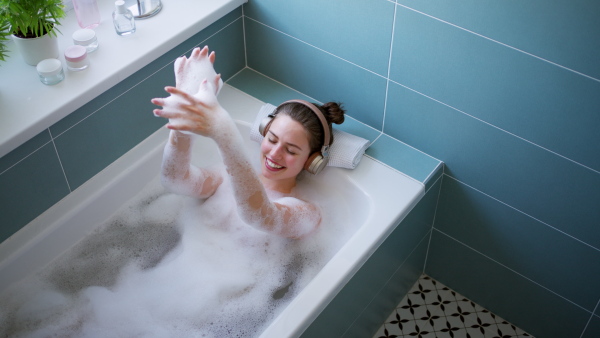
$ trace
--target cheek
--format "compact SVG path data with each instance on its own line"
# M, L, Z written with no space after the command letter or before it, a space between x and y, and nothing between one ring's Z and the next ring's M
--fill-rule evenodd
M262 155L269 152L271 148L271 147L268 142L267 142L263 140L263 143L262 141L260 147L261 155Z
M287 158L288 162L287 162L289 167L293 167L302 169L308 157L308 155L305 155L301 156L290 156Z

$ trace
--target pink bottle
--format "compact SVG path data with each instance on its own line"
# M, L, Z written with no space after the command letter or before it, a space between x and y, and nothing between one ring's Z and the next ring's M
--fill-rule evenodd
M101 20L100 14L96 0L72 0L78 23L81 28L94 28L98 26Z

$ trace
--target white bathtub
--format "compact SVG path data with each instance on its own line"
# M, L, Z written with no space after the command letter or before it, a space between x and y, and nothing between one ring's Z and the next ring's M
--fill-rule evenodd
M344 203L351 212L348 239L314 277L274 319L262 333L260 337L296 337L303 332L392 231L424 194L423 184L365 156L355 170L328 168L314 178L324 190L335 190L338 196L344 196ZM161 163L162 151L169 131L161 129L33 221L0 245L0 292L12 284L39 270L75 244L105 221L128 200L134 196L151 180L156 178ZM251 122L263 103L231 87L226 85L220 95L220 101L239 122L242 132L247 134ZM200 154L193 159L197 164L218 159L217 151L212 141L204 139L195 149ZM249 141L250 148L259 146Z

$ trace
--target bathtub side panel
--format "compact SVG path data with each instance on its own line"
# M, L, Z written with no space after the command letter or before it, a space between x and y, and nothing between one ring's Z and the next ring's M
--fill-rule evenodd
M314 322L303 332L302 337L322 337L329 336L362 337L373 335L390 313L420 276L423 271L429 236L432 225L441 182L436 182L425 195L401 222L392 233L328 305Z

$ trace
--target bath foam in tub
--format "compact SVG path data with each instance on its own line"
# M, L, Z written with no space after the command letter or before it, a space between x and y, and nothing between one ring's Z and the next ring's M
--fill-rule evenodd
M344 199L329 187L304 182L297 187L297 195L313 201L323 209L323 225L313 236L300 241L281 238L258 231L242 223L236 213L232 194L227 192L229 182L225 182L209 200L201 201L164 192L157 177L141 192L100 227L38 273L8 288L0 297L0 335L47 336L204 336L209 337L258 336L262 330L293 298L334 254L352 232L342 231L349 222L345 215L351 214L338 202Z

